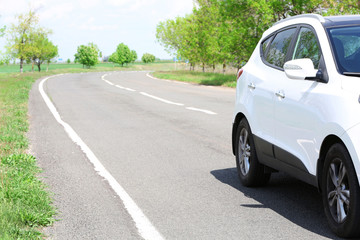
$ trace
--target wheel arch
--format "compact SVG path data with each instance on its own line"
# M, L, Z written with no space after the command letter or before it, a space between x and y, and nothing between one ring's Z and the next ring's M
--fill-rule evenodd
M321 184L323 172L324 163L325 161L325 157L327 153L331 146L337 143L343 144L346 149L346 145L344 143L338 136L334 135L328 135L324 140L321 146L320 151L319 158L317 164L317 178L318 188L321 193Z
M233 123L232 132L232 149L234 156L235 154L236 137L236 135L238 126L240 122L243 118L246 118L244 114L240 112L238 113L237 114Z

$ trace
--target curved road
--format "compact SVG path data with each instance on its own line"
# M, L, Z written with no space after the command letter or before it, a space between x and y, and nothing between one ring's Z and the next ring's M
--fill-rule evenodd
M108 73L68 74L50 78L43 83L44 90L64 122L68 124L96 156L106 170L131 198L144 216L159 234L150 238L179 239L336 239L327 226L319 193L315 188L282 174L274 174L267 187L252 189L242 187L238 180L231 148L231 130L235 93L234 89L201 86L151 78L147 72L112 72ZM85 153L70 139L63 126L56 121L39 92L40 79L32 89L29 103L31 151L37 158L44 171L42 175L54 194L55 204L59 211L58 220L53 226L44 230L50 239L140 239L147 236L139 227L131 211L124 201L103 177L99 175Z

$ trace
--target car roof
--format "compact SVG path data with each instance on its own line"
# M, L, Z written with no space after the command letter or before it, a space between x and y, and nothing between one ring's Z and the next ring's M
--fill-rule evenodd
M350 25L355 25L360 24L360 15L343 15L339 16L334 16L324 17L325 20L324 24L323 22L324 27L343 26Z
M360 25L360 15L353 15L331 16L325 16L325 17L318 14L302 14L300 15L292 16L281 20L277 22L263 33L263 37L268 35L273 32L284 27L288 24L300 24L304 22L308 22L310 21L312 22L316 21L320 23L326 28L330 27L343 26L356 25Z
M322 16L318 14L300 14L302 15L298 15L286 18L277 22L272 26L274 26L280 23L283 23L288 21L293 20L301 21L301 19L309 19L309 18L318 20L320 22L326 27L344 25L348 25L359 24L360 22L360 15L349 15L329 16Z

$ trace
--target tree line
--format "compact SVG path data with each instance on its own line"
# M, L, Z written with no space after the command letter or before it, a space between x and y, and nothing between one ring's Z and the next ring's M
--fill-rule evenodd
M83 64L83 67L89 68L99 63L99 57L102 57L102 53L99 50L96 44L92 43L88 43L88 45L81 45L77 48L77 52L75 55L75 62L78 63ZM128 64L133 63L137 60L138 56L136 50L131 50L128 46L121 42L117 47L114 53L113 53L108 57L106 57L107 61L123 66ZM150 63L155 61L155 56L146 52L142 57L142 61L145 63Z
M195 65L200 65L205 72L205 67L211 67L215 69L216 65L222 65L223 71L230 65L239 68L248 60L262 35L262 33L276 22L287 17L307 13L317 13L323 15L356 14L360 14L360 1L350 0L339 1L337 0L293 0L289 1L275 0L195 0L192 13L185 16L160 22L157 26L156 33L156 37L160 44L164 46L167 51L179 58L185 59L189 61L191 69L194 69Z
M27 13L16 16L17 23L11 25L9 29L6 29L6 26L0 26L0 37L7 35L6 55L0 54L0 65L5 63L9 64L11 60L19 59L20 65L20 72L23 72L23 67L24 63L32 63L32 71L34 71L34 65L38 66L38 71L41 71L41 64L45 63L49 64L54 58L58 57L58 46L54 45L49 39L49 35L53 32L50 30L42 27L38 25L39 19L35 11L31 10ZM102 54L96 44L92 43L78 46L74 61L84 65L82 66L89 68L99 63L99 58L102 58ZM120 43L113 54L109 57L109 61L123 66L125 64L134 63L138 57L136 50L130 50L128 46L123 43ZM155 62L155 56L146 52L141 59L145 63Z

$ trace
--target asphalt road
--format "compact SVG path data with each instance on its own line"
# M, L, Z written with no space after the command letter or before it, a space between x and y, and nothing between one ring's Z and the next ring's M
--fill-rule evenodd
M44 84L44 90L62 118L78 135L117 182L127 193L161 236L165 239L336 239L328 227L322 207L321 198L317 189L281 173L273 175L267 187L251 189L241 186L237 176L234 157L231 150L231 132L235 93L234 89L201 86L151 78L144 72L114 72L108 73L70 74L50 78ZM55 204L59 211L58 222L43 231L52 239L141 239L142 235L123 201L106 180L95 171L93 165L83 151L70 139L63 126L56 121L39 92L40 79L32 89L29 103L31 152L38 158L39 164L44 170L42 177L54 194Z

